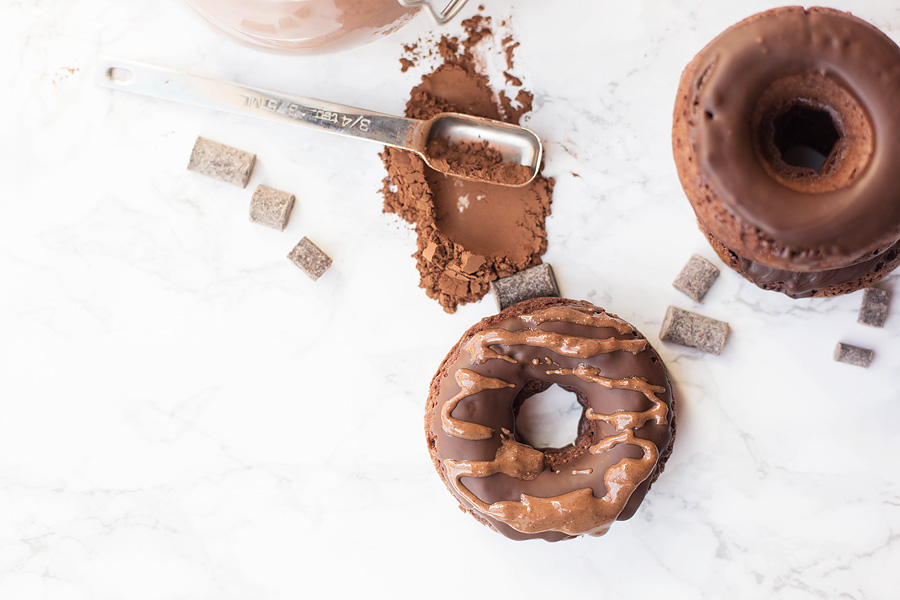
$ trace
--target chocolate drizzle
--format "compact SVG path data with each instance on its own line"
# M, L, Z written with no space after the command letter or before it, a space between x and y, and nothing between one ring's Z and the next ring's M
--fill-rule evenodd
M591 407L587 409L586 418L593 421L602 421L614 426L618 433L606 437L588 449L592 455L607 452L619 444L628 444L640 447L644 451L640 459L625 458L608 468L604 477L607 494L597 499L590 488L582 489L560 496L543 498L523 494L519 502L506 501L488 505L472 494L459 479L463 477L486 477L499 473L524 480L534 480L544 467L545 456L539 451L510 439L508 433L502 436L502 443L494 461L473 462L446 460L448 473L461 495L480 511L524 533L556 531L574 535L604 535L622 510L634 489L650 475L660 455L654 442L634 436L634 431L653 419L657 425L665 425L668 408L655 394L666 392L665 388L648 384L646 380L637 377L615 380L599 376L599 369L583 365L575 369L548 370L547 375L573 375L611 390L630 390L642 392L654 404L651 409L641 412L618 411L612 414L596 414Z
M512 439L509 431L504 429L501 433L501 445L493 461L457 461L450 459L445 461L448 472L461 490L465 487L458 481L462 477L488 477L497 473L501 473L515 478L528 481L536 478L545 469L545 457L543 453L528 446ZM473 497L473 503L479 501ZM467 495L472 495L466 490Z
M644 378L634 377L618 380L607 378L600 375L599 369L584 364L575 369L558 369L547 373L557 375L573 375L611 390L629 390L643 393L654 405L649 411L635 412L619 411L611 415L596 415L591 407L586 410L586 418L590 420L603 421L613 425L618 431L631 430L642 427L645 423L651 419L658 425L665 425L668 409L655 394L665 393L666 389L660 386L651 385Z
M634 333L633 327L621 320L609 316L604 313L598 315L588 310L574 308L550 307L531 314L519 317L521 321L533 326L537 326L547 322L555 321L600 328L610 327L615 329L620 334L624 335Z
M597 339L564 335L559 333L534 330L512 332L500 329L482 331L472 338L466 349L476 364L482 364L488 360L499 359L516 364L516 359L491 349L492 344L506 346L525 345L547 349L557 354L569 357L588 358L602 354L624 350L636 354L644 350L648 342L642 339L624 340L615 338Z
M630 517L658 472L660 455L672 441L672 423L669 416L672 402L664 369L650 346L630 325L585 303L536 310L471 333L459 343L460 353L448 372L436 403L434 429L445 480L462 505L509 537L520 539L538 537L552 541L579 535L604 535L614 520ZM514 405L533 381L555 383L576 393L585 408L576 445L560 449L536 449L515 436ZM556 354L557 361L535 352Z
M463 439L474 440L490 439L495 431L491 428L472 423L463 422L452 418L451 413L461 400L487 390L500 389L506 387L513 387L512 383L483 376L473 371L466 369L460 369L456 374L455 380L462 390L442 407L441 416L443 430L450 435Z

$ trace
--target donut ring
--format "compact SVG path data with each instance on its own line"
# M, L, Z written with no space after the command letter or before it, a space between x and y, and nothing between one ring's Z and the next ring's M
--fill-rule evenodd
M871 25L846 13L822 8L785 7L756 15L728 29L699 53L683 73L676 109L673 142L680 179L702 226L738 257L773 268L796 272L811 272L840 269L873 259L900 240L900 204L897 169L900 152L900 110L896 110L900 89L900 50L887 36ZM806 127L806 143L824 145L827 160L818 171L791 165L782 155L778 137L793 126ZM828 127L821 122L802 125L802 118L829 119L837 137L832 146L819 135Z
M674 437L674 407L671 385L663 362L644 337L626 322L586 302L552 298L524 301L472 327L451 350L432 381L425 417L426 439L436 470L463 510L510 538L557 541L583 535L603 535L614 521L632 517L653 481L659 476L670 453ZM556 384L575 394L584 409L575 442L563 448L533 448L516 430L516 415L524 400Z

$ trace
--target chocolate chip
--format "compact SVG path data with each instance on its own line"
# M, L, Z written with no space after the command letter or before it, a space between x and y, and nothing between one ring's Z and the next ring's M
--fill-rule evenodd
M873 362L875 354L873 350L842 343L838 343L834 355L834 360L843 363L864 368L868 368Z
M885 323L891 298L891 293L885 290L874 288L866 288L864 294L858 318L859 323L874 327L883 328Z
M249 215L252 222L283 231L287 225L295 200L295 195L261 185L256 188L251 199Z
M559 297L559 292L557 284L552 268L549 264L545 263L521 271L509 277L501 278L490 283L490 288L495 297L499 310L503 310L508 307L525 300L543 297Z
M288 256L289 259L315 281L319 279L328 269L332 263L332 259L313 243L308 238L304 237L292 250Z
M662 324L660 339L670 342L694 348L710 354L719 355L724 347L729 331L729 324L671 306L669 306Z
M693 255L674 282L673 286L697 302L702 302L707 293L720 274L719 269L706 259L698 255Z
M231 183L246 188L256 161L256 156L229 146L200 137L198 137L191 154L188 169L227 183Z

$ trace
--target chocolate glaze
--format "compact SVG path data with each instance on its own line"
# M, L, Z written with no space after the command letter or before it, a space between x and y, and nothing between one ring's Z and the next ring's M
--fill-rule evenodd
M873 26L846 14L828 10L798 9L746 20L728 31L703 50L694 81L697 102L704 116L695 123L693 132L701 173L722 204L744 224L758 229L794 248L827 247L854 260L890 240L900 238L900 202L898 198L897 158L900 154L900 113L897 109L897 99L900 95L900 52L895 44ZM874 130L875 143L864 169L847 186L818 193L805 193L782 184L767 171L752 124L758 101L776 81L814 72L846 92L862 107ZM842 121L843 106L834 106L829 109Z
M472 328L445 362L432 410L428 418L436 463L449 487L463 507L510 538L556 541L583 534L602 535L613 521L631 518L660 469L660 455L666 455L673 438L673 400L666 369L646 340L627 323L585 302L541 299L554 304L508 318L521 304L507 310L485 328ZM575 444L562 449L534 449L516 435L516 411L524 399L554 383L576 394L585 409Z
M743 257L726 247L701 225L701 229L707 236L712 246L723 261L754 284L763 289L779 291L792 298L803 298L835 295L854 291L876 282L892 271L900 262L900 241L886 249L880 249L856 263L842 268L817 271L800 272L777 268Z
M853 283L876 271L881 271L880 265L893 262L900 251L900 242L883 255L844 268L809 272L797 272L775 268L735 255L739 265L738 270L748 279L760 287L765 288L777 287L781 292L792 298L805 298L815 296L819 291Z

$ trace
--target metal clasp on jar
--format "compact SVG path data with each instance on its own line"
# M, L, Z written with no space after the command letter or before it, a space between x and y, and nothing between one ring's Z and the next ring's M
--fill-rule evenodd
M463 8L467 0L397 0L403 5L409 7L416 7L424 5L428 7L436 21L440 24L446 23L453 19L456 14ZM438 8L443 4L444 8Z

